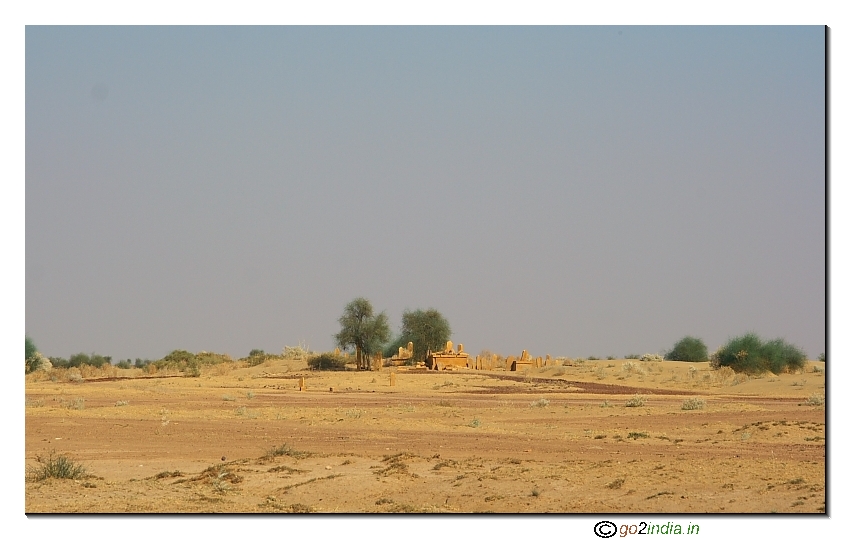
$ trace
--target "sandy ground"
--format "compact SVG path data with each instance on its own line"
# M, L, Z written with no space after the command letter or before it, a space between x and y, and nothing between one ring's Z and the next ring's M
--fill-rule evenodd
M200 378L172 377L130 378L56 382L43 375L28 376L26 387L26 456L29 469L51 454L66 455L87 467L87 478L25 482L26 512L147 513L271 512L626 513L817 513L825 510L825 406L808 404L810 396L824 395L824 364L812 363L804 373L748 378L711 371L707 364L595 361L509 373L502 371L415 372L396 370L396 386L390 386L390 372L310 372L303 363L281 360L249 368L221 366L204 371ZM702 399L703 409L683 410L684 401ZM644 405L628 406L635 395L643 395ZM306 377L306 391L298 391L298 376Z

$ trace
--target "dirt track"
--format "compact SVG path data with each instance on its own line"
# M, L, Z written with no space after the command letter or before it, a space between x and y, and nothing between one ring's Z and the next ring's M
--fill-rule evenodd
M75 481L51 480L26 484L26 512L438 512L822 512L825 480L824 406L801 405L811 393L823 393L823 372L736 381L713 379L704 364L697 376L680 364L641 364L638 376L626 371L621 360L563 368L544 368L521 374L464 371L411 373L399 372L397 386L389 387L388 372L305 372L297 365L278 361L251 368L210 370L199 378L158 377L75 383L33 378L26 385L26 463L35 467L37 455L66 454L87 466L91 477ZM702 398L704 409L682 411L683 400ZM636 394L645 395L645 404L634 408L624 405ZM286 444L288 453L266 458L270 449ZM306 376L307 391L297 391L297 376Z

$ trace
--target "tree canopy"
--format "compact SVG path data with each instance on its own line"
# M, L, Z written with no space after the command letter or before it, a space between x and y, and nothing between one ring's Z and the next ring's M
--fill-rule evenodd
M399 341L404 345L408 342L413 342L414 346L413 361L424 361L428 350L436 351L443 349L446 343L451 337L452 332L448 321L440 312L433 308L426 310L418 309L414 311L406 310L402 316L402 327Z
M335 342L342 349L354 348L356 353L357 369L369 367L369 357L381 349L391 336L386 314L382 312L376 315L370 302L361 296L351 301L345 306L343 314L338 320L341 327L340 332L334 335Z

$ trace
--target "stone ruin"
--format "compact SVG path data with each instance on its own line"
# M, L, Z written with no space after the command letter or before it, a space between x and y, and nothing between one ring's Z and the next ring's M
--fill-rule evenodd
M437 370L450 370L475 367L470 363L469 354L463 351L463 344L458 344L458 350L455 351L452 341L447 341L444 351L435 352L429 351L427 354L425 364L428 369Z
M407 347L398 347L398 354L391 359L392 366L402 366L406 365L409 360L413 357L413 342L408 342Z

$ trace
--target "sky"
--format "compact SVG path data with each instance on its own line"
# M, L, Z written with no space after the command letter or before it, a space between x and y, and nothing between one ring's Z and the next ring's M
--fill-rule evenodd
M731 337L753 330L766 339L785 338L813 358L826 349L826 159L825 39L823 26L288 27L27 26L25 34L25 190L26 332L48 357L95 352L118 359L158 359L175 349L216 351L240 358L256 347L271 352L302 343L315 350L332 350L344 305L360 295L387 314L396 332L404 309L437 308L467 351L578 357L662 353L686 334L702 338L711 352Z

